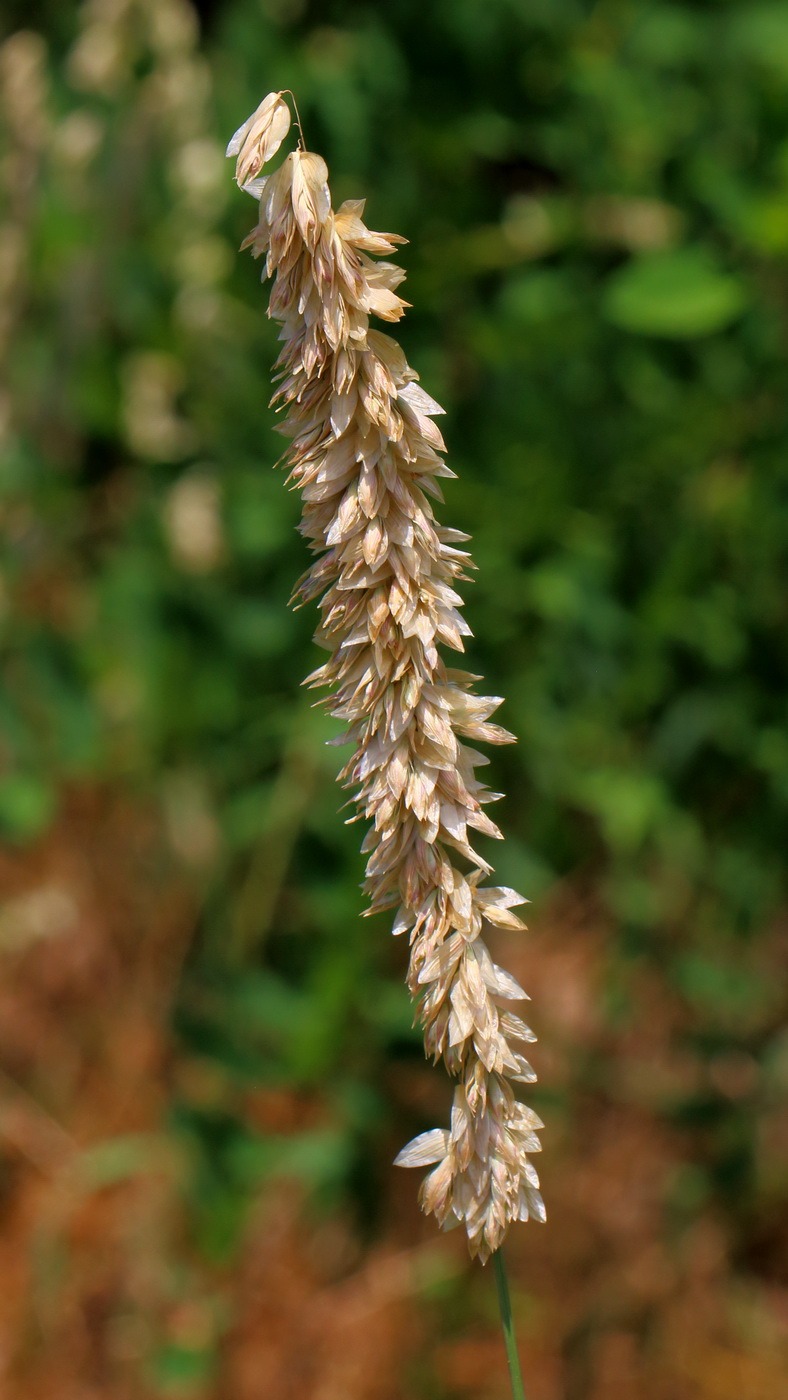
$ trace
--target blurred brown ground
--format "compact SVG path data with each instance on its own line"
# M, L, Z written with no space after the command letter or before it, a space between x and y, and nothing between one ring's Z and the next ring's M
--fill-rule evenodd
M4 1400L137 1400L168 1394L226 1400L408 1400L412 1396L505 1397L507 1382L490 1274L468 1264L458 1235L440 1236L416 1212L414 1175L390 1171L381 1229L370 1247L346 1221L311 1219L291 1183L265 1193L237 1261L223 1270L195 1256L181 1209L184 1164L166 1116L173 1083L195 1077L168 1040L168 1015L195 921L194 901L175 874L157 825L145 812L96 792L75 794L59 825L36 849L0 856L3 889L0 1107L2 1219L0 1242L0 1394ZM551 1035L539 1047L539 1073L547 1093L571 1091L573 1113L547 1133L544 1172L550 1222L514 1230L508 1251L529 1400L778 1400L788 1377L788 1222L723 1212L701 1201L674 1234L665 1234L665 1207L694 1147L663 1112L672 1095L686 1096L705 1069L676 1046L682 1011L653 973L633 988L641 1024L617 1034L598 1010L605 976L606 932L577 891L558 891L531 941L505 947L507 965L527 977L539 1004L551 1007ZM302 1095L259 1089L236 1107L258 1126L296 1134L321 1108ZM211 1377L153 1384L145 1360L163 1339L184 1350L216 1347ZM788 1119L782 1105L758 1120L766 1172L785 1169ZM713 1070L727 1094L757 1094L756 1067L743 1059ZM430 1096L434 1071L395 1070L391 1092L404 1101ZM465 1291L465 1308L446 1322L439 1300L446 1286ZM756 956L776 966L785 931L776 928ZM572 1067L579 1042L597 1070L582 1079Z

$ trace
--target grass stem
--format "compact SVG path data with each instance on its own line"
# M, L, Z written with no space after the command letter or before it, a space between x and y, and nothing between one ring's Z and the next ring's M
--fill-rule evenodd
M512 1388L513 1400L526 1400L512 1316L507 1274L502 1249L498 1247L493 1256L502 1327Z

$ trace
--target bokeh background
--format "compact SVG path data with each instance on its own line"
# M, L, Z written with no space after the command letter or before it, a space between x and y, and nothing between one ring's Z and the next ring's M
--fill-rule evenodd
M548 1225L516 1228L507 1250L530 1400L775 1400L788 1387L788 890L788 4L724 0L358 0L3 0L0 258L0 606L3 670L0 698L0 1395L26 1400L499 1400L508 1393L492 1279L416 1210L417 1175L390 1166L400 1145L448 1111L445 1076L424 1065L403 982L406 953L382 921L361 920L359 828L342 825L332 724L298 687L313 664L313 615L286 606L306 562L267 404L275 341L257 264L235 252L255 214L222 158L227 138L269 89L296 90L310 146L328 158L335 200L366 195L371 226L406 233L409 312L400 336L427 389L446 405L452 481L441 518L472 533L479 576L467 596L471 667L484 673L520 743L492 756L506 845L493 852L500 878L532 896L532 932L500 942L500 955L532 992Z

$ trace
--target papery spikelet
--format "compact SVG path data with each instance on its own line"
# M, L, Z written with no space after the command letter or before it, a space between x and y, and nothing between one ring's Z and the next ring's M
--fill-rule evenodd
M463 534L437 525L428 496L442 499L437 477L453 475L443 461L444 442L433 419L444 410L422 390L397 341L369 325L370 314L396 322L407 305L395 291L405 274L395 264L368 256L390 253L403 238L370 231L363 222L364 201L347 201L333 212L324 160L300 148L250 191L260 196L258 223L245 241L273 279L268 313L282 324L277 398L285 407L290 479L303 495L302 532L318 558L297 587L297 600L318 599L322 617L316 639L331 655L308 682L330 688L331 713L343 722L354 752L340 775L371 824L363 843L369 911L396 908L395 933L408 933L411 947L408 981L423 1027L427 1055L443 1059L456 1084L450 1127L421 1134L398 1155L398 1165L432 1167L421 1188L421 1204L445 1227L464 1224L471 1252L486 1261L515 1219L545 1219L537 1175L527 1155L538 1150L539 1117L517 1100L511 1084L536 1078L517 1046L534 1035L507 1004L526 996L514 978L493 962L484 940L485 927L524 928L511 908L525 902L514 890L482 884L492 868L471 846L470 832L501 836L482 806L495 798L475 774L486 759L464 740L505 743L513 736L488 720L501 700L474 694L475 675L445 666L439 644L461 652L468 629L455 586L470 565ZM228 153L238 154L237 182L248 186L286 133L279 94L270 94L232 140Z
M278 150L291 125L290 110L281 93L270 93L252 115L234 134L227 146L226 156L237 156L236 177L238 184L244 187L257 176L259 172Z

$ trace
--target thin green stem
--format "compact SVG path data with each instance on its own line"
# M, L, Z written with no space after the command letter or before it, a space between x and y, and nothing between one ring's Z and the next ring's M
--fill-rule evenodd
M502 1327L513 1395L513 1400L526 1400L512 1316L507 1274L502 1249L498 1248L492 1255L494 1264Z

